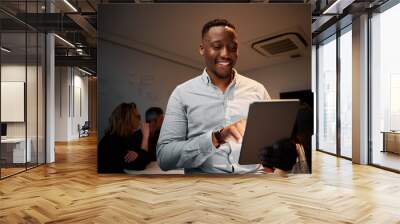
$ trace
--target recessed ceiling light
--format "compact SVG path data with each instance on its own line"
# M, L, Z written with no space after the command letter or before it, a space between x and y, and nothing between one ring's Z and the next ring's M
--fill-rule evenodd
M65 4L67 4L74 12L78 12L78 10L67 0L63 0Z
M344 9L355 1L356 0L335 0L328 8L324 10L322 14L342 14Z
M78 71L79 70L84 73L90 76L92 76L92 73L89 72L85 70L78 67Z
M1 51L3 51L7 53L10 53L12 51L4 47L1 47Z
M53 35L56 37L66 44L73 48L75 48L75 45L74 45L70 42L60 36L56 34Z

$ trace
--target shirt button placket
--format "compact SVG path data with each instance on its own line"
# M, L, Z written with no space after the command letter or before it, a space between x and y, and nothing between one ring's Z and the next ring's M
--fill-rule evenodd
M225 94L224 93L222 100L223 100L224 112L224 122L225 120L224 124L225 122L224 126L228 125L230 122L228 111L227 99L227 95Z

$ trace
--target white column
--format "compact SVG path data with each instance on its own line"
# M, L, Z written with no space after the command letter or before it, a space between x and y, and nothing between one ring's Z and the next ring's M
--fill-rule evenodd
M55 162L55 147L54 143L55 127L55 47L54 34L50 33L46 35L46 97L46 163L50 163ZM53 12L54 8L53 4L48 0L46 6L47 8L47 12Z
M353 97L352 104L352 162L359 164L368 164L368 38L368 15L361 15L361 16L353 20L352 29L353 32L352 37L352 53L353 51L352 60L353 64L352 69L353 76L352 81L352 93Z
M47 65L46 70L47 68L46 84L47 88L46 89L46 101L47 105L46 110L46 146L47 144L46 153L46 163L50 163L55 161L54 134L55 136L55 68L55 55L54 50L55 46L54 41L54 34L47 34L46 39L47 50L46 55Z
M71 67L62 66L58 66L55 70L55 81L56 79L55 94L56 98L55 99L55 141L68 141L72 139L71 135L70 137L72 111L70 105L72 102L71 93L72 83L71 79L74 77L71 77Z

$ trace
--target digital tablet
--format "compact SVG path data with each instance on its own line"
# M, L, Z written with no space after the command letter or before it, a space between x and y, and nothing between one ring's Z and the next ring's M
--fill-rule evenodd
M287 100L281 100L259 101L250 104L247 121L242 143L239 160L239 164L244 165L261 163L260 154L262 149L273 144L278 141L286 138L290 138L294 127L298 110L300 105L300 101L296 99L289 99Z

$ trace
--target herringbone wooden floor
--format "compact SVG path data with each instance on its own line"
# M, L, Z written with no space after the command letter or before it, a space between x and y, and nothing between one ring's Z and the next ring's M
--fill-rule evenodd
M313 156L313 175L296 175L285 178L271 175L249 176L153 176L102 175L96 174L96 143L94 138L86 138L80 141L57 145L56 163L40 167L0 181L0 223L220 223L377 223L400 223L400 175L368 166L353 165L350 161L336 158L316 151Z

